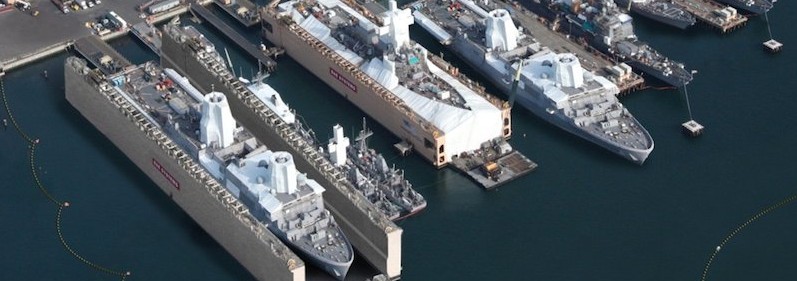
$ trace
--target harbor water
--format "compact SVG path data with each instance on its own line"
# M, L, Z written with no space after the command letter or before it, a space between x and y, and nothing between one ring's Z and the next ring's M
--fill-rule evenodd
M719 249L726 237L760 211L797 193L797 148L797 120L795 109L797 31L790 29L789 12L797 10L795 1L779 1L769 15L774 37L786 46L780 54L765 53L761 43L769 39L764 17L753 17L744 28L723 35L700 24L685 32L642 19L635 19L637 34L661 52L699 71L688 88L694 119L707 127L704 135L694 139L683 136L679 125L689 119L683 90L643 90L620 99L651 134L657 145L644 166L636 165L542 121L521 107L513 109L513 136L510 143L540 165L537 171L488 193L451 168L437 170L418 156L399 157L391 146L399 140L368 117L368 125L375 133L369 144L402 169L428 201L427 209L397 224L403 228L403 280L701 280L710 256L718 250L705 280L793 280L793 265L797 258L796 224L797 203L784 205L746 225ZM10 107L21 129L40 141L31 167L27 144L11 126L0 129L0 182L4 193L0 210L2 253L0 257L0 280L119 280L118 276L110 275L85 264L64 249L56 229L56 208L37 187L30 170L35 168L43 185L55 198L72 203L62 213L61 232L67 244L90 263L133 274L126 280L255 280L243 268L64 99L63 63L68 54L60 54L11 72L2 78ZM309 124L323 143L331 137L333 124L342 124L350 138L360 129L363 113L287 56L278 58L278 71L266 80ZM110 43L135 64L158 58L137 40L127 37ZM461 67L464 73L478 77L419 28L412 27L412 37ZM239 48L226 45L237 74L250 77L258 68ZM223 53L224 38L209 26L199 26ZM255 43L260 43L257 30L240 29ZM321 272L310 271L311 279L327 279ZM351 280L362 280L364 275L355 274ZM5 109L0 117L9 119Z

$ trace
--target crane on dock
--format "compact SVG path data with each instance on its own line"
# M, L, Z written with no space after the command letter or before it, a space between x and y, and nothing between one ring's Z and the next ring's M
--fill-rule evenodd
M521 58L518 62L518 66L515 73L513 77L512 87L509 93L509 104L510 108L514 106L515 99L521 73L524 61Z

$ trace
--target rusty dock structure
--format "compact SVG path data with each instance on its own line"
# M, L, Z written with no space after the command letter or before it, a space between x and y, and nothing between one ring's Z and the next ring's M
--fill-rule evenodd
M712 27L717 29L723 33L726 33L736 29L744 25L749 20L746 16L739 14L735 8L720 4L711 0L672 0L672 3L682 8L695 16L698 20L707 24Z

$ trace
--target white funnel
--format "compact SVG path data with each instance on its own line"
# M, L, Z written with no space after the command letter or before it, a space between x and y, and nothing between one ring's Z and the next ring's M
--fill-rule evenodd
M569 52L564 54L559 54L557 60L554 64L555 78L557 83L564 87L571 87L575 88L583 86L584 81L584 75L583 70L577 57Z
M487 47L500 50L509 51L517 48L519 36L519 32L517 28L514 24L511 17L507 11L503 9L497 9L489 12L489 16L486 20L486 31L485 35Z
M201 107L200 138L203 144L210 146L214 143L221 148L231 145L234 141L234 131L236 127L236 123L231 113L229 105L225 96L219 92L211 92L203 98Z
M279 152L275 152L271 155L270 164L268 168L271 172L270 183L271 187L274 188L277 193L283 193L292 194L297 191L297 178L298 174L291 154L287 152L281 151Z

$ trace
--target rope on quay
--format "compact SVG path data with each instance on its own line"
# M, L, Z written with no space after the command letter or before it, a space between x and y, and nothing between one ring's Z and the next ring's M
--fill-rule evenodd
M775 210L785 206L797 200L797 193L778 202L768 206L768 207L760 211L743 223L738 226L724 238L720 244L716 247L709 258L703 271L701 281L705 281L707 279L709 271L713 262L722 249L732 239L741 231L752 223L756 221L760 218Z
M36 148L40 141L31 137L22 130L11 111L5 91L3 79L0 76L0 92L8 118L17 132L28 144L28 148L29 164L32 176L37 187L44 195L45 197L57 207L57 211L55 224L58 237L64 248L76 259L94 269L112 275L119 276L123 281L132 274L130 271L119 271L110 269L99 265L88 260L79 254L69 245L64 237L62 230L62 225L61 221L63 209L70 206L70 202L59 200L52 195L46 188L39 177L36 167L35 156Z

